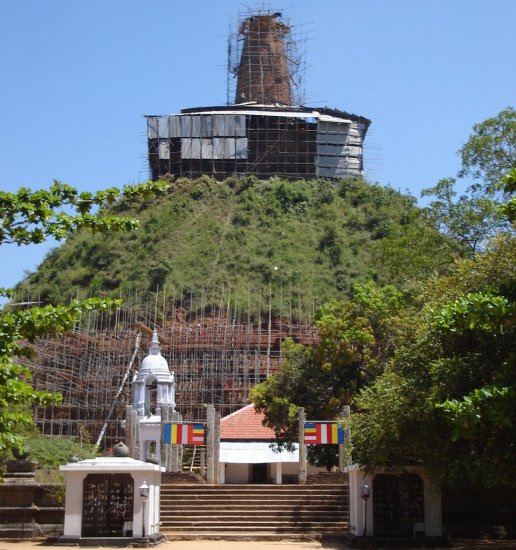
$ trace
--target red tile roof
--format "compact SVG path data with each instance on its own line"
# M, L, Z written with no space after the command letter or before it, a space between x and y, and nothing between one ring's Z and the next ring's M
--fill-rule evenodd
M220 429L220 440L265 440L270 441L275 439L275 434L273 429L263 426L262 422L265 418L263 413L257 413L253 404L249 404L225 417L221 418Z

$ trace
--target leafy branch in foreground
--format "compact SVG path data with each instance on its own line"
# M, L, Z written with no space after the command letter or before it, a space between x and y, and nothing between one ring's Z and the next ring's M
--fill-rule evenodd
M101 209L121 203L129 203L138 198L164 192L168 189L168 183L160 181L127 186L120 190L115 187L93 193L89 192L80 192L71 186L55 180L50 189L33 191L27 188L20 188L16 193L0 192L0 244L38 244L44 242L50 236L60 241L76 230L85 228L94 232L125 231L138 228L138 220L128 217L94 213L97 208Z
M30 357L33 353L29 345L43 335L60 336L72 329L82 312L94 309L107 311L120 305L121 300L106 300L94 298L81 302L74 302L67 306L47 306L12 312L3 312L0 316L0 456L5 455L10 449L22 447L24 438L22 434L32 423L31 406L58 404L62 400L59 394L36 390L30 384L31 375L29 370L18 363L17 358Z

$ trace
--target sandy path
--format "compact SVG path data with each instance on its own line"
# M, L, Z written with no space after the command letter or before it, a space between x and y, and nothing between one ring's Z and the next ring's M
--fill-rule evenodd
M312 541L303 541L299 542L289 541L232 541L210 540L204 540L202 541L175 541L167 542L155 547L158 550L318 550L322 549L327 550L337 550L344 549L345 546L335 543L325 543L322 546L320 542ZM0 540L0 550L43 550L46 548L56 548L56 550L77 550L77 547L58 546L53 547L36 542L28 541L13 542Z
M154 548L158 550L347 550L347 546L338 542L326 541L322 543L315 541L234 541L212 540L202 540L200 541L176 541L166 542ZM462 539L445 546L433 547L433 550L514 550L516 546L516 540L474 540ZM13 542L0 539L0 550L77 550L78 546L54 546L40 542L30 541ZM382 550L382 547L372 544L366 548ZM414 549L403 546L403 550L421 550L421 547ZM395 550L395 547L391 547L387 550Z

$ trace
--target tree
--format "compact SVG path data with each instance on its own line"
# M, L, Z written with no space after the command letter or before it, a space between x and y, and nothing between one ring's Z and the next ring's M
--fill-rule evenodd
M506 226L506 222L499 209L496 202L491 198L470 187L466 192L458 197L455 188L456 180L452 178L440 179L436 186L422 191L422 196L435 196L437 200L432 201L427 212L428 217L442 233L449 235L464 246L469 253L473 254L478 251L480 246L493 236L501 229Z
M512 169L516 167L516 112L512 107L508 107L495 116L473 126L473 133L459 152L462 162L462 168L459 173L459 177L471 176L480 183L486 194L492 194L501 189L500 182L503 176Z
M300 407L304 407L308 418L333 420L341 413L343 405L349 404L353 395L383 371L392 354L397 336L398 315L401 311L404 300L403 294L392 286L380 287L371 282L355 284L352 299L332 302L319 310L316 319L319 342L316 346L304 346L287 339L282 348L283 360L281 369L251 391L251 398L257 409L264 412L267 424L274 429L279 442L297 440L297 416ZM320 452L320 449L309 449L309 461L327 467L334 465L338 456L334 453Z
M516 445L516 382L514 345L516 328L516 254L514 237L501 235L490 243L484 251L471 260L462 260L452 275L433 279L423 285L418 300L421 306L420 313L413 316L387 370L357 396L352 420L354 459L371 468L379 465L400 467L412 463L423 463L435 480L449 485L485 487L515 483Z
M121 190L113 188L95 193L81 193L71 186L55 181L49 190L34 191L24 188L15 193L0 192L0 244L19 244L40 243L51 236L60 241L75 231L82 229L107 233L114 231L129 230L138 227L138 220L114 215L112 210L140 196L164 192L169 186L163 182L149 182L134 186L128 186ZM59 404L60 395L36 390L30 385L30 371L19 364L20 360L33 354L30 344L42 336L59 336L72 328L82 312L93 309L107 310L118 306L121 301L93 298L81 302L75 301L66 306L49 306L10 311L6 308L0 312L0 456L5 456L10 450L23 448L23 431L32 423L31 406L38 405ZM1 288L0 295L8 295L9 291Z
M459 178L471 177L474 181L469 184L464 193L457 197L455 178L441 179L436 186L422 190L422 196L435 196L436 200L432 201L426 211L427 217L440 230L461 242L469 253L475 253L498 231L507 229L508 225L500 206L507 197L508 192L502 181L503 177L512 169L516 168L516 111L509 107L493 117L473 126L473 133L459 152L462 162Z

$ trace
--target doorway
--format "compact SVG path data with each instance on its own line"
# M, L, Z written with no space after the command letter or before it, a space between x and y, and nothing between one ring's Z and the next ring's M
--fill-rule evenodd
M373 480L373 524L375 537L389 537L412 538L416 524L424 524L424 486L421 477L416 474L395 475L391 474L377 474Z
M83 481L83 508L81 537L117 537L132 536L132 531L134 491L134 482L131 474L89 474Z
M251 464L251 483L262 484L268 483L267 482L268 464L266 463Z

